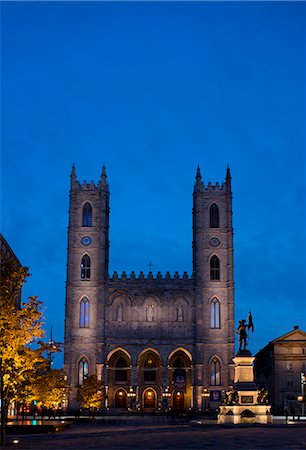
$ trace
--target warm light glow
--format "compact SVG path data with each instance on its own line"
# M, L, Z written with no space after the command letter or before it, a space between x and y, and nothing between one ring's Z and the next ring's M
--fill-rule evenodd
M13 444L18 444L19 442L19 440L18 439L14 439L13 442Z
M179 391L177 394L178 398L181 394Z
M123 392L121 390L119 393L119 396L122 396L123 394Z
M150 390L147 395L149 396L147 397L151 397L152 396L152 392Z

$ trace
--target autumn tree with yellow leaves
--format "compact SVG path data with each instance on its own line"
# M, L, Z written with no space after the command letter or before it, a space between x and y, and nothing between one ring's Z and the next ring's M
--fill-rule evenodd
M31 394L31 386L36 372L38 368L46 364L42 354L44 350L41 346L34 348L33 346L44 334L42 327L42 319L41 304L36 297L30 297L27 302L23 303L21 308L16 306L16 299L20 294L21 288L26 279L29 275L28 269L24 267L19 267L10 260L1 260L0 305L0 381L1 403L1 445L5 446L5 426L9 404L21 397L23 397Z
M66 373L60 369L51 369L37 376L32 386L32 399L36 401L38 406L44 406L48 408L58 408L63 402L67 398L68 392L68 385Z
M83 407L89 408L89 412L94 412L94 408L98 408L102 405L103 397L103 386L101 381L97 379L96 375L92 375L85 379L83 385L78 388L77 398L80 402Z

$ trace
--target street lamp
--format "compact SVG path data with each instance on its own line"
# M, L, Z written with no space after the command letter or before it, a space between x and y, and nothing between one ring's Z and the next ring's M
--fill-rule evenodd
M204 411L207 410L207 398L208 398L210 394L209 395L209 390L207 388L203 388L203 390L201 394L202 400L202 407L203 405L203 400L204 402L204 408L203 406Z
M163 392L162 393L164 408L167 409L168 409L168 401L171 396L171 394L169 386L168 386L166 387L165 387Z
M297 399L301 404L301 413L303 417L304 415L304 409L305 403L303 395L299 395L297 398Z
M132 406L134 399L135 401L136 393L134 391L132 386L130 386L129 390L127 394L127 395L129 399L129 410L132 411Z

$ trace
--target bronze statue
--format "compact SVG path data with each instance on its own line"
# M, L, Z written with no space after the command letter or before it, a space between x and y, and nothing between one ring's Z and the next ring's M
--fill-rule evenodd
M269 403L268 392L269 391L264 388L261 388L258 394L257 399L257 403L260 404L267 404Z
M243 350L247 350L246 349L247 345L247 335L246 326L247 328L246 321L244 320L240 320L239 323L236 333L239 334L239 351L241 351L242 349L242 344L243 346Z
M239 351L241 351L243 345L243 350L246 350L247 344L247 338L248 336L247 331L247 327L249 331L250 327L253 333L254 329L254 326L251 312L249 312L248 320L248 324L246 324L246 320L240 320L239 323L237 330L236 328L236 333L239 334Z
M228 391L225 395L224 404L229 405L235 405L239 404L239 396L237 391L232 387L230 391Z

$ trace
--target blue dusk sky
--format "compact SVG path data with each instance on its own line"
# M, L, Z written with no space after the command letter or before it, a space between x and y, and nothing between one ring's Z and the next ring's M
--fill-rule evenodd
M23 288L24 298L36 294L44 303L47 331L53 326L53 338L63 342L69 188L71 167L75 162L78 179L97 182L105 161L111 195L110 238L110 272L149 271L148 262L153 262L153 272L191 272L192 250L192 194L197 164L200 164L204 182L223 182L228 163L232 173L235 280L235 322L247 316L249 309L253 311L255 331L250 340L250 350L254 353L275 338L293 329L296 324L306 331L306 205L305 201L306 175L305 146L306 100L305 92L306 66L306 3L300 2L2 2L1 191L1 232L24 265L29 266L32 276ZM63 356L57 356L56 365L61 366Z

